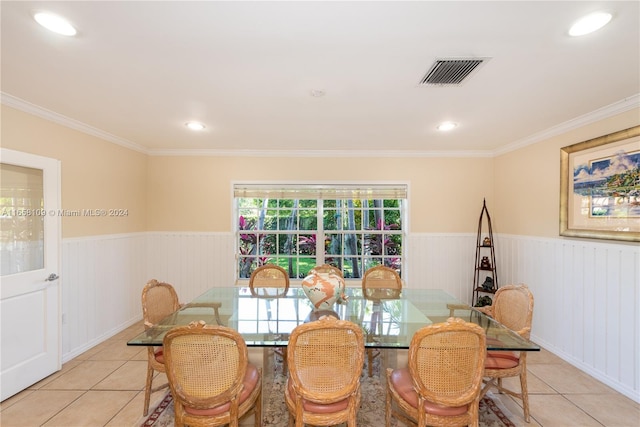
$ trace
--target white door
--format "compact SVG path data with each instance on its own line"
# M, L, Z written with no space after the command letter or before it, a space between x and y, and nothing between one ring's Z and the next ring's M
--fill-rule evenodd
M0 261L0 400L4 400L53 373L61 368L61 332L59 267L60 223L60 164L57 160L0 148Z

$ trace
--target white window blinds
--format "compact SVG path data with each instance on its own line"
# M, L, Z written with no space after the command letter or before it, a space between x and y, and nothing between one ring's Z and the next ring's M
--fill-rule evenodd
M301 200L310 199L325 199L329 200L346 199L364 200L383 199L407 199L407 184L401 184L353 185L341 184L335 185L333 184L234 184L234 198L262 198L285 199L297 199Z

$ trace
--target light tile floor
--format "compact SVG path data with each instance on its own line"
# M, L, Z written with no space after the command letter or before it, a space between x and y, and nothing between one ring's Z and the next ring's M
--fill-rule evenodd
M134 325L65 364L61 370L0 404L0 426L5 427L23 426L80 427L108 426L121 427L133 427L142 415L146 369L146 348L126 346L126 342L142 330L142 325ZM640 427L640 405L586 374L547 351L529 353L528 360L528 386L530 395L531 421L528 425L524 420L520 404L508 396L496 394L511 413L513 422L519 426L569 427L576 426ZM166 390L152 395L152 408L164 394ZM519 387L517 380L504 381L511 387ZM166 378L158 378L154 381L161 381Z

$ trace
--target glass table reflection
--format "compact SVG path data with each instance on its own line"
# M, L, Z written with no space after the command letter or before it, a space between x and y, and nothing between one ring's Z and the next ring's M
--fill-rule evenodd
M360 288L347 288L348 302L334 305L334 311L316 312L301 288L291 287L284 298L259 298L252 296L249 287L212 287L188 304L156 325L130 340L127 345L154 346L162 345L162 340L166 332L173 327L188 324L193 321L204 321L208 324L221 324L239 331L249 347L279 347L287 345L289 334L297 325L316 319L322 315L331 315L357 323L362 327L366 337L366 347L385 349L408 349L413 335L418 329L429 324L443 322L452 315L475 323L486 329L487 339L487 350L502 350L539 351L540 347L505 327L484 314L462 303L442 290L424 289L403 289L399 292L384 289L365 296Z

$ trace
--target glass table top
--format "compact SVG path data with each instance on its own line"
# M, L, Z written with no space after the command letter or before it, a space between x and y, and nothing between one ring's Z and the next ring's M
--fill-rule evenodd
M478 324L487 332L487 350L505 350L538 351L541 347L523 338L484 314L462 303L442 290L402 289L399 294L395 291L379 290L365 298L360 288L347 288L348 302L341 304L336 304L333 311L316 311L300 287L289 288L286 298L261 298L252 296L249 287L213 287L156 325L130 340L127 345L162 345L162 340L166 332L175 326L186 325L193 321L204 321L208 324L221 324L239 331L249 347L278 347L287 345L289 334L297 325L314 320L323 315L331 315L359 324L365 332L366 342L365 346L373 348L408 349L413 335L421 327L434 323L444 322L448 317L453 316Z

